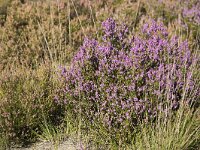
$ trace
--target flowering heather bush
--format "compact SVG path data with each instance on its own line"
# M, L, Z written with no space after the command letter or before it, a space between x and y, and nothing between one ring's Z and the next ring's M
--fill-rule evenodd
M75 114L80 112L91 121L96 118L101 120L103 124L109 127L113 126L118 127L122 125L125 127L136 124L139 119L145 118L151 118L155 116L157 111L160 108L156 106L164 107L166 103L170 104L170 108L174 109L178 109L179 103L183 98L185 102L190 102L184 91L191 91L189 93L197 97L198 92L194 82L191 70L193 63L197 60L192 57L187 41L180 43L177 37L170 38L166 29L163 25L164 24L153 21L144 25L141 31L142 35L134 36L130 38L129 30L127 26L123 24L119 26L111 17L102 23L104 34L101 41L86 38L77 55L75 56L69 69L63 68L62 75L66 87L62 90L65 102L73 110Z

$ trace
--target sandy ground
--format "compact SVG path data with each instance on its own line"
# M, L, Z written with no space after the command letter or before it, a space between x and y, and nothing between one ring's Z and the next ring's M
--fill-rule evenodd
M19 147L12 148L9 150L79 150L81 149L80 146L73 141L72 140L68 140L64 142L60 144L58 144L60 145L56 147L56 146L49 142L44 142L35 144L27 148L23 148Z

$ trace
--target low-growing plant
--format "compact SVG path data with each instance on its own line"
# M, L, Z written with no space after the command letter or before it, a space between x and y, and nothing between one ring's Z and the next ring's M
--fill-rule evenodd
M23 143L25 144L29 142L36 141L35 136L32 132L33 129L36 133L41 131L39 124L40 125L44 118L48 119L49 123L54 123L57 121L55 116L53 119L54 114L52 113L55 108L53 104L52 97L53 93L55 92L53 88L57 84L53 76L53 71L46 68L41 68L36 71L30 71L22 69L18 73L13 67L12 71L2 73L0 83L1 98L0 105L1 106L0 111L0 135L7 137L7 143L10 144L10 142Z
M156 122L147 124L141 124L140 129L140 130L134 139L132 143L132 149L148 150L155 149L171 150L182 149L198 149L198 144L200 131L199 118L199 110L195 111L184 104L182 102L182 104L177 112L170 111L166 117L161 111L158 116L159 116Z
M78 53L75 56L69 69L63 68L61 75L62 75L65 86L60 92L61 96L56 98L57 102L66 105L67 110L74 112L75 117L81 116L93 125L97 122L103 126L111 135L114 139L118 137L119 141L115 141L117 145L122 141L127 140L128 134L132 132L137 124L142 120L146 121L155 119L159 110L167 111L167 109L178 110L181 101L190 105L194 103L194 99L199 99L199 89L194 78L194 68L197 62L197 58L193 56L189 48L187 41L182 42L176 37L170 37L166 29L163 24L152 21L143 25L140 35L131 35L127 26L123 24L119 26L111 17L102 23L104 33L101 40L90 39L86 38Z

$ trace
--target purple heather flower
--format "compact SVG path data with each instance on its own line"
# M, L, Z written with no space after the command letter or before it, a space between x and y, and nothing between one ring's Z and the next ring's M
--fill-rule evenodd
M103 123L109 126L123 124L124 120L132 121L131 116L137 115L139 120L148 110L153 118L156 114L154 109L156 104L162 105L162 99L166 99L166 97L173 102L173 109L178 109L178 104L182 97L181 92L185 86L184 83L186 77L188 84L188 90L195 92L194 87L193 76L189 73L193 60L187 41L179 43L177 37L170 38L165 27L161 24L153 20L150 24L145 24L141 30L144 34L140 36L134 36L134 38L126 36L129 32L128 28L124 25L118 25L111 17L102 23L102 24L104 32L103 41L97 41L93 39L86 38L83 44L75 56L69 69L63 71L65 75L64 80L65 84L64 93L67 98L67 102L77 111L78 107L80 107L85 111L81 112L86 115L91 120L99 116L103 116Z

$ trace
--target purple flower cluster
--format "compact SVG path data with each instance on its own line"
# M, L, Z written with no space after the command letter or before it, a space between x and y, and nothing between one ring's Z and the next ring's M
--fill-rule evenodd
M185 88L190 91L193 91L194 86L192 74L190 71L193 61L187 41L180 43L177 37L169 38L167 30L162 23L158 24L155 20L148 24L144 24L142 30L142 35L135 37L130 37L128 28L124 25L118 25L111 17L102 23L104 31L104 35L101 42L94 39L85 39L83 44L74 58L70 67L68 70L63 67L62 74L65 85L63 91L68 105L70 105L76 114L81 108L81 112L90 120L97 118L102 121L105 125L111 126L126 125L127 123L134 124L146 114L150 117L154 117L156 113L158 104L162 104L167 101L172 103L173 108L178 108L179 102L183 97L182 93Z
M187 1L185 2L187 6L188 7L184 7L183 12L182 10L183 17L187 18L191 21L197 24L198 25L200 25L200 1L198 0L196 1ZM193 4L191 5L193 6L189 7L191 2Z

